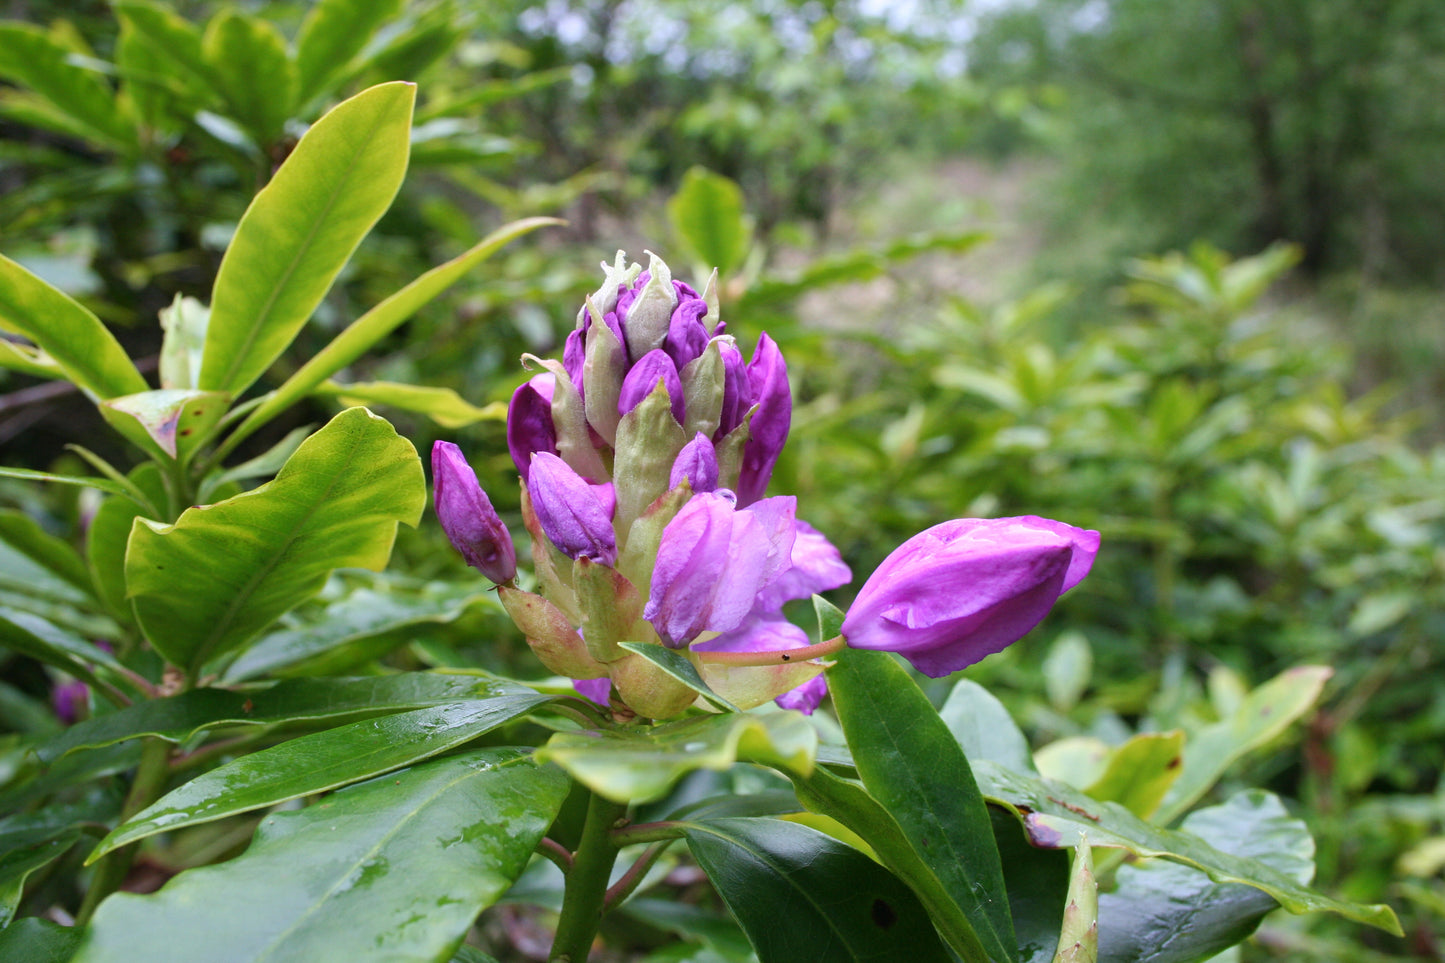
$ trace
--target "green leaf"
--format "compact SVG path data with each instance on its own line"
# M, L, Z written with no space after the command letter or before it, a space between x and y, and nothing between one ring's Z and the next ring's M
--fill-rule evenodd
M1076 847L1057 953L1054 958L1055 963L1097 963L1099 952L1099 892L1093 869L1091 850L1086 840L1082 838Z
M985 759L1023 773L1036 772L1026 738L1001 702L980 684L960 677L939 711L940 717L958 742L969 760Z
M20 961L27 963L70 963L81 936L81 928L73 926L61 926L39 918L29 917L17 921L0 931L0 959Z
M299 79L297 103L303 105L327 92L327 87L366 46L381 24L399 14L402 7L401 0L318 0L311 8L302 23L296 42L296 60Z
M674 232L690 250L704 270L714 268L725 278L743 263L749 245L751 230L746 214L741 190L734 181L695 165L687 171L677 192L667 203L667 213Z
M44 531L35 520L21 511L10 509L0 509L0 540L62 579L90 595L94 590L84 561L68 543Z
M1145 820L1155 812L1181 771L1181 751L1186 743L1183 732L1178 730L1167 733L1140 733L1112 750L1104 773L1084 791L1095 799L1117 802Z
M124 572L125 556L135 518L143 513L143 509L130 497L111 497L103 500L92 519L87 533L86 558L97 592L113 616L127 625L134 625L134 613L126 597L126 588ZM165 504L165 491L158 464L146 461L130 473L129 480L153 501Z
M1277 737L1315 705L1334 670L1327 667L1306 665L1289 669L1252 691L1232 716L1189 736L1184 746L1182 771L1166 796L1155 821L1167 825L1197 802L1236 761Z
M505 402L494 402L484 407L473 406L452 389L391 382L367 382L341 383L326 380L314 393L321 396L333 398L345 405L382 405L424 415L443 428L454 429L465 427L484 421L505 421L507 406Z
M555 733L537 753L538 760L556 763L589 789L616 802L645 802L660 799L681 776L698 769L727 770L739 759L783 767L795 772L811 773L817 742L816 731L803 715L791 711L761 714L730 713L692 717L645 730L617 730Z
M58 379L66 377L66 373L54 360L38 348L25 344L0 338L0 367L34 377L45 379Z
M907 959L921 963L946 963L950 958L939 941L928 916L912 892L895 877L860 852L808 827L774 819L722 819L685 823L682 828L693 854L751 940L761 963L847 963Z
M78 476L64 475L32 470L0 467L0 477L7 477L25 480L92 488L118 495L129 497L130 493L126 487L110 479L91 476Z
M108 423L134 444L155 456L186 462L201 443L209 439L214 428L227 411L231 400L227 393L176 389L159 389L110 399L102 403L100 410Z
M65 854L81 838L81 830L76 826L39 839L15 838L15 834L4 834L4 847L0 849L0 928L9 925L13 919L22 897L25 881L31 873Z
M274 481L215 505L187 509L172 526L137 517L126 557L126 584L138 621L153 645L172 663L194 671L211 658L243 646L285 612L320 591L332 569L351 566L380 570L387 562L398 523L417 524L427 497L420 462L411 443L397 435L390 424L361 407L341 413L298 448Z
M208 22L202 41L201 51L213 82L228 105L230 117L246 128L256 145L264 150L281 140L285 121L290 118L296 100L297 70L288 55L286 41L274 23L230 8L224 8Z
M488 699L506 695L531 695L526 687L496 678L450 673L418 672L395 675L348 679L344 678L287 680L266 689L242 691L201 687L172 697L153 699L73 725L37 751L42 761L48 763L78 749L94 748L144 736L153 736L175 743L187 742L205 730L225 726L256 726L283 723L335 723L371 716L469 700Z
M121 25L123 39L135 46L137 60L141 50L149 50L155 62L148 65L151 70L164 71L165 77L177 80L181 93L188 96L200 106L209 106L220 93L221 81L202 53L202 36L194 25L171 9L160 4L135 0L116 0L112 6Z
M88 858L91 862L113 849L161 832L196 825L358 782L451 750L548 701L549 697L531 692L434 706L362 721L294 739L274 747L245 756L207 772L171 792L112 831Z
M1247 884L1270 895L1291 913L1325 910L1399 935L1399 923L1389 906L1350 903L1322 895L1263 862L1222 852L1191 832L1158 828L1146 823L1117 803L1101 802L1060 783L1023 776L981 760L974 766L984 796L1014 812L1022 821L1034 845L1058 848L1074 847L1083 836L1091 846L1118 848L1140 858L1163 858L1202 870L1215 882Z
M1092 669L1092 651L1086 638L1079 632L1068 632L1059 636L1051 646L1043 662L1043 670L1045 686L1051 704L1056 711L1067 712L1075 706L1088 687Z
M996 807L990 807L994 836L1001 857L1021 963L1052 963L1059 940L1060 923L1067 900L1070 874L1068 856L1062 851L1031 846L1017 820L1009 813Z
M135 144L135 133L112 91L100 74L71 62L72 51L38 27L14 21L0 23L0 77L32 90L69 119L91 139L100 141L112 148L124 149Z
M263 635L224 670L223 681L229 684L270 674L289 677L320 674L376 657L376 646L366 643L378 643L388 651L409 639L407 630L422 624L450 623L475 606L499 607L495 593L475 583L437 583L413 594L358 589L331 603L311 623Z
M92 685L104 685L91 668L96 665L103 666L119 673L125 671L112 655L79 635L66 630L35 614L0 605L0 645L60 669Z
M1186 963L1206 959L1251 935L1264 915L1278 906L1267 893L1253 887L1212 882L1204 873L1165 860L1119 867L1114 891L1101 895L1100 959L1105 963ZM1314 844L1304 823L1290 816L1277 798L1261 790L1250 790L1230 798L1226 803L1195 812L1185 819L1181 828L1198 835L1223 852L1256 859L1300 883L1308 883L1313 873Z
M737 712L741 710L714 692L699 675L696 666L680 653L653 643L621 642L618 647L648 660L670 676L696 692L710 703L723 711Z
M409 127L415 87L404 83L389 83L368 89L332 109L307 132L267 186L256 196L241 220L221 264L214 289L199 388L241 394L285 350L313 312L360 241L389 206L407 169Z
M510 241L542 226L564 223L553 218L531 218L510 223L493 232L465 253L425 273L362 315L290 377L257 408L227 440L227 447L233 446L283 410L311 393L327 379L352 363L421 308Z
M0 254L0 330L22 335L48 354L65 372L65 376L93 397L103 399L147 390L147 385L112 334L92 312L11 260Z
M239 483L275 475L311 434L315 425L296 427L264 452L241 464L221 472L207 475L200 488L198 499L203 503L211 500L210 496L230 483Z
M986 807L959 744L921 690L889 653L847 650L827 672L830 693L863 785L894 820L915 851L937 876L947 894L965 914L989 956L997 960L1018 959L1001 866ZM965 947L954 944L955 951L967 955Z
M186 871L153 896L115 895L100 905L74 963L134 963L138 960L205 960L209 963L314 963L321 960L448 960L480 910L496 901L521 872L567 793L567 780L555 769L539 768L519 750L503 748L457 755L340 792L305 810L273 814L262 821L251 847L242 855L220 865Z

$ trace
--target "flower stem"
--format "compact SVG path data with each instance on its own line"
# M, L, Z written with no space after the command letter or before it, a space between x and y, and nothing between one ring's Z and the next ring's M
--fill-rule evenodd
M615 884L607 890L604 900L604 911L610 910L625 901L638 886L661 854L674 840L670 839L662 842L655 843L647 849Z
M151 736L144 741L140 762L122 809L120 822L123 822L152 803L159 797L168 777L172 743ZM93 878L76 917L76 924L82 926L88 923L101 901L120 887L128 873L139 842L120 848L104 856L97 864Z
M616 823L626 815L626 805L612 802L594 793L590 799L580 841L567 874L562 908L549 961L553 963L585 963L602 918L611 871L619 848L609 833Z
M826 641L805 647L783 650L752 652L738 652L692 651L701 662L736 667L754 667L779 665L825 657L836 653L846 647L846 639L840 635Z

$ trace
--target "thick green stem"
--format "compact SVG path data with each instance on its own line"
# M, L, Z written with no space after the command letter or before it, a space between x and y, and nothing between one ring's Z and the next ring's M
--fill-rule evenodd
M602 918L611 871L619 849L610 832L625 815L627 807L594 794L589 803L580 842L567 875L561 913L549 961L553 963L585 963Z
M158 799L168 777L172 743L153 737L144 740L141 759L121 812L122 823ZM138 843L134 843L107 854L96 865L95 873L76 918L77 925L86 925L102 900L120 887L129 871Z

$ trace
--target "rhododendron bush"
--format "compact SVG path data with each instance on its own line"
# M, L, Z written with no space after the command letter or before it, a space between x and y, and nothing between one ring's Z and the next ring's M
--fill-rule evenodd
M12 512L0 527L8 566L31 575L36 605L11 592L0 606L0 644L52 675L70 724L14 744L0 796L0 958L95 961L478 960L544 941L553 960L580 963L602 945L654 959L891 960L1017 963L1204 960L1240 942L1269 911L1326 911L1393 931L1389 908L1338 901L1311 888L1313 840L1277 797L1255 788L1203 802L1234 757L1280 733L1318 698L1326 670L1290 669L1241 712L1228 751L1172 733L1139 733L1116 747L1101 776L1080 788L1041 774L1022 734L994 695L960 675L936 708L917 679L949 677L1012 645L1088 586L1100 533L1044 517L942 518L896 547L872 573L855 573L798 498L771 481L794 414L788 359L770 336L738 342L715 276L683 282L658 255L607 260L558 357L529 357L505 423L520 519L503 517L512 492L484 491L471 459L494 456L441 440L430 450L432 514L421 456L385 419L359 406L239 464L236 449L295 402L312 394L397 400L424 414L458 400L444 392L329 382L438 292L542 220L517 221L362 313L306 362L265 379L394 195L406 171L414 88L386 83L345 101L312 126L239 222L208 304L183 300L166 311L158 380L146 380L98 318L12 260L0 259L1 362L76 384L142 460L128 471L84 449L85 475L3 470L32 484L79 486L101 493L81 552ZM530 648L527 682L472 668L417 669L366 655L426 621L454 621L471 607L503 615ZM419 587L382 576L400 525L437 527L477 574L469 582ZM184 866L151 855L196 839Z

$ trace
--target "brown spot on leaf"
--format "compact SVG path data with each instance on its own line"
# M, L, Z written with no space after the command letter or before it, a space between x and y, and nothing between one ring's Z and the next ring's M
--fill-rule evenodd
M869 911L874 924L884 930L890 929L897 922L897 915L893 908L883 899L875 899Z

